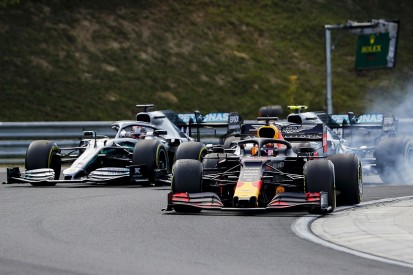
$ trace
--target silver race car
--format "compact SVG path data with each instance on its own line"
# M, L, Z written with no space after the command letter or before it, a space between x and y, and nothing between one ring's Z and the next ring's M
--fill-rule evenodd
M25 170L21 172L18 167L7 169L7 184L18 183L29 183L35 186L53 186L59 183L91 182L100 183L139 183L143 185L153 184L161 184L168 180L174 160L182 158L189 158L201 160L206 153L206 148L201 142L197 142L181 130L160 111L148 111L154 105L136 105L145 109L138 113L135 120L118 121L113 123L112 127L116 133L114 138L100 135L93 131L85 131L79 146L67 148L61 148L54 142L46 140L37 140L32 142L27 149L25 161ZM191 151L178 150L181 143L190 143ZM67 166L61 173L61 168Z

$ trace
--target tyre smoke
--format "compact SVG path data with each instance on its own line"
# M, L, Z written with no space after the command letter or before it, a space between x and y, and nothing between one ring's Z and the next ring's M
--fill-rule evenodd
M403 90L398 90L381 94L372 102L368 111L370 113L392 113L398 120L398 132L397 137L382 138L379 143L375 153L376 161L380 177L385 184L400 184L413 185L413 98L413 83L409 83Z

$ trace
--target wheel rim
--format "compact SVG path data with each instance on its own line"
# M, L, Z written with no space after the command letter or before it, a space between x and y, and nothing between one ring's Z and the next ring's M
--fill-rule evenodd
M158 169L167 169L168 167L168 159L166 153L166 151L161 148L160 148L158 152L157 163L157 164Z

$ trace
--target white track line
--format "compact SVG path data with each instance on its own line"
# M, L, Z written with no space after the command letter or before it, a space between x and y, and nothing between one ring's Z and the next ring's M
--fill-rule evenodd
M319 218L324 216L306 216L297 219L292 225L292 229L296 234L302 238L326 247L327 247L357 256L386 263L397 265L410 268L413 268L413 264L405 262L395 260L379 256L338 245L334 243L325 240L317 236L310 228L312 222ZM336 212L339 212L351 209L373 205L388 202L392 202L409 199L413 199L413 196L407 196L405 197L391 198L372 201L362 203L356 206L348 207L341 207L336 209Z

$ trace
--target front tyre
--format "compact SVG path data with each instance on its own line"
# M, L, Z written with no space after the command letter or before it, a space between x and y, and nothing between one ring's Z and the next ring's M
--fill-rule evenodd
M175 162L173 169L171 185L172 193L197 193L202 192L202 185L203 167L201 162L197 160L187 159L182 159ZM185 205L174 205L173 207L176 212L185 212L183 213L199 212L202 210L196 207Z
M380 141L375 152L376 166L380 177L384 183L401 183L406 184L412 182L413 170L413 143L411 139L406 137L395 137L391 138L387 138Z
M308 213L317 214L324 214L333 212L336 206L335 181L334 166L332 162L328 160L322 159L317 160L313 160L306 163L304 167L304 175L306 186L306 192L327 192L329 209L323 210L319 207L309 209Z
M362 169L361 164L357 156L353 154L338 154L327 157L334 164L335 178L335 183L336 189L340 192L337 198L337 202L341 205L351 205L360 204L363 191L362 180Z
M195 160L202 161L204 157L207 153L207 150L204 144L200 142L188 142L180 145L176 151L175 156L175 161L183 159L190 159Z
M142 140L135 144L132 161L132 165L142 165L140 171L143 177L148 178L148 184L153 183L158 184L159 180L158 175L163 174L166 176L168 172L169 162L168 154L166 149L164 145L159 141L154 139L150 139L146 140Z
M58 180L60 176L61 167L61 163L59 153L60 151L56 143L46 140L38 140L32 142L29 146L26 152L25 161L25 169L30 170L48 168L54 169L55 174L54 180ZM53 186L57 183L38 183L32 182L31 185L36 186Z

